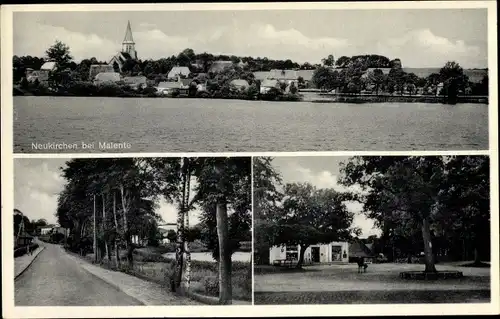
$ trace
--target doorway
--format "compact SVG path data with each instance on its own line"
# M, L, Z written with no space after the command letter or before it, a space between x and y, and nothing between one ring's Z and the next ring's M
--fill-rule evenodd
M311 259L313 263L319 263L320 261L320 248L318 247L311 247Z

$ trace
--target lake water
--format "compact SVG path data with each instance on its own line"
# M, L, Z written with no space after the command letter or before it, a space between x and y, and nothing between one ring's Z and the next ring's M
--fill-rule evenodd
M211 253L205 252L195 252L191 253L191 260L204 261L214 261L214 260ZM250 262L251 254L250 252L235 252L232 256L232 261L249 262ZM162 255L163 257L171 259L175 259L175 253L167 253Z
M397 151L420 150L469 150L488 149L488 106L481 104L459 104L454 106L438 104L408 103L347 104L341 103L283 102L192 99L144 98L21 97L15 96L14 101L14 152L70 153L87 152L179 152L286 151ZM79 148L68 150L32 149L32 143L74 143ZM99 142L131 143L129 149L99 149ZM94 143L94 149L82 149L81 142L88 144Z

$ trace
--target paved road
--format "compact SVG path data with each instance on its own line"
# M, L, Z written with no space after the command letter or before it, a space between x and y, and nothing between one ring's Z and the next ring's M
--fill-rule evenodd
M43 243L46 247L40 254L34 262L15 282L15 306L113 306L142 305L139 301L127 295L86 271L67 255L59 246Z

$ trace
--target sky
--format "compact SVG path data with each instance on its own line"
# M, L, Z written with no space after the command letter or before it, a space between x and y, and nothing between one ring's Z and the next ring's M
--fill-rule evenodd
M339 184L340 168L340 163L348 161L348 157L329 157L325 156L317 157L306 156L302 157L298 156L292 157L274 157L272 164L275 169L280 172L283 183L307 182L318 188L332 188L338 191L361 190L353 188L348 189L344 186ZM353 227L359 227L362 231L361 238L365 238L371 235L380 235L380 230L374 227L373 221L365 217L362 213L362 204L354 202L346 203L347 209L355 214L353 222Z
M120 12L14 12L14 55L44 56L44 51L58 39L68 45L76 61L86 58L95 57L99 60L108 61L120 50L128 21L130 21L139 58L144 60L176 55L186 48L192 48L195 52L285 59L289 58L300 63L306 62L317 63L330 54L337 58L343 55L350 56L360 54L380 54L391 58L401 58L404 67L440 67L450 60L456 61L465 68L487 68L487 9L427 9L343 10L192 11Z
M65 166L67 159L37 159L19 158L14 160L14 208L18 209L26 215L31 220L36 220L42 218L53 224L57 223L57 219L55 216L58 195L63 189L66 182L62 176L60 168ZM161 200L157 212L162 218L164 223L176 223L176 217L177 211L174 205ZM199 211L196 209L190 212L190 225L196 225L199 221Z

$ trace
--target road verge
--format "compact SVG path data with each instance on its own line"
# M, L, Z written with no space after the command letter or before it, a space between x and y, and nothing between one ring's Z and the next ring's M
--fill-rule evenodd
M32 258L27 264L23 265L17 271L15 268L15 272L16 272L14 280L18 279L30 266L36 259L38 256L45 248L44 246L39 246L39 247L35 253L31 256ZM26 255L22 256L17 258L20 258L25 257Z

